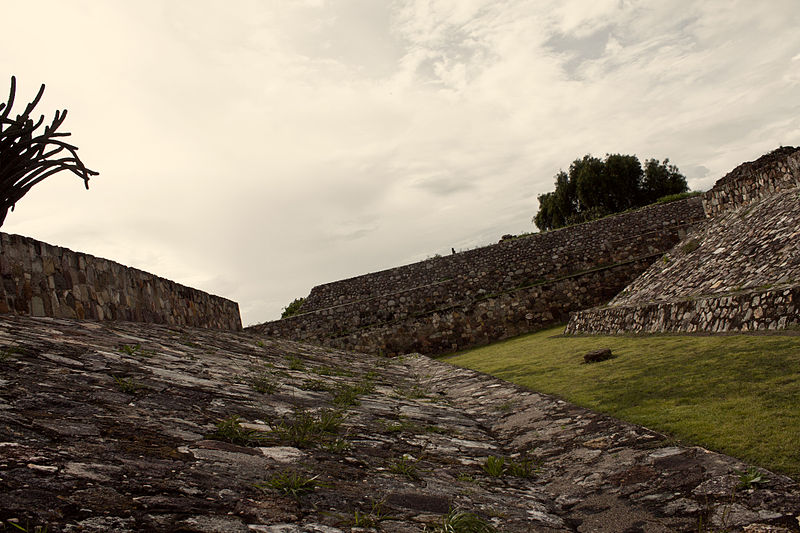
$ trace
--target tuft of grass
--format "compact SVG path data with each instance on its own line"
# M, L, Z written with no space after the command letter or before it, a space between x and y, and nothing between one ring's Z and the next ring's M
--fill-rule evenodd
M340 407L345 407L359 405L358 397L362 395L367 394L373 391L374 387L371 382L363 382L353 385L342 383L336 386L333 390L333 404Z
M501 456L489 456L484 464L481 466L485 473L493 477L502 477L506 472L505 458Z
M144 386L138 383L132 378L125 378L118 376L113 376L114 380L119 390L124 393L131 394L136 394L140 390L144 388Z
M255 391L266 394L272 394L276 392L280 385L275 380L273 375L270 372L262 371L253 375L248 378L248 383Z
M345 416L339 411L328 409L324 409L314 413L303 410L295 411L291 417L285 417L274 427L272 435L282 442L301 448L309 448L325 441L329 436L337 433Z
M395 459L389 464L389 471L396 474L402 475L413 481L418 481L421 477L416 467L417 460L414 460L409 456L405 454Z
M14 346L6 347L0 349L0 362L4 362L12 358L16 355L24 353L22 349L18 347Z
M0 521L0 525L2 525L4 530L6 530L6 525L11 526L12 531L21 531L27 533L48 533L48 526L34 526L31 528L30 524L27 520L25 526L23 526L17 522L15 522L8 520L10 521L4 522Z
M258 431L245 428L240 423L241 418L237 415L233 415L216 424L216 430L205 437L209 439L224 441L243 446L255 446L263 442L265 435Z
M130 356L138 356L147 358L151 357L155 355L155 351L143 349L140 344L130 345L124 344L119 349L120 352Z
M744 472L739 472L739 480L738 489L749 489L753 487L753 485L764 483L768 481L766 476L761 473L756 467L751 467Z
M318 481L319 475L315 476L309 477L302 473L294 471L284 471L274 476L262 484L256 484L255 487L263 491L274 490L283 494L290 495L296 499L305 494L312 492L318 487L323 487L327 485Z
M289 368L290 370L303 371L306 369L305 364L302 359L296 356L291 356L288 358Z
M800 336L757 335L695 336L673 335L560 337L563 330L561 326L445 357L448 362L490 374L533 390L561 397L573 403L669 434L685 442L726 453L758 466L800 477L800 456L796 453L800 435L800 412L797 408L797 399L800 395ZM620 356L601 365L574 365L572 361L601 344Z
M314 379L312 378L304 380L300 387L302 390L319 391L328 391L330 388L325 382L319 379Z
M332 453L341 453L349 450L353 447L350 442L343 438L337 438L333 440L327 441L322 443L322 448Z
M466 511L451 510L448 514L442 517L441 523L431 528L425 527L425 533L493 533L497 531L492 525L477 515Z

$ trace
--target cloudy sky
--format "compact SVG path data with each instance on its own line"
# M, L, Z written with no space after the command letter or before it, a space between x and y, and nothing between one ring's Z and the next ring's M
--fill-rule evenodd
M644 158L668 158L684 172L692 189L705 190L734 166L776 147L800 143L800 4L795 0L746 1L726 0L243 0L226 2L199 0L44 0L4 3L0 50L0 92L6 92L12 74L17 76L19 106L33 98L40 83L48 84L39 112L50 116L57 107L70 110L65 125L87 166L100 172L86 192L79 178L63 172L34 188L10 215L1 229L117 261L239 302L245 325L274 319L293 298L306 295L314 285L498 241L502 234L532 231L537 195L553 189L553 175L583 154L628 153Z

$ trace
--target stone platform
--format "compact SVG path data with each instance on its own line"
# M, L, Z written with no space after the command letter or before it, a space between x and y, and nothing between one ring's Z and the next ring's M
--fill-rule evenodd
M389 359L264 338L254 334L138 324L2 317L0 321L0 527L13 531L12 521L31 532L46 525L48 533L67 531L323 532L358 531L441 531L448 513L463 511L504 532L799 532L800 487L788 477L752 468L749 476L762 482L741 486L741 474L751 467L727 456L673 442L665 436L478 373L420 356Z

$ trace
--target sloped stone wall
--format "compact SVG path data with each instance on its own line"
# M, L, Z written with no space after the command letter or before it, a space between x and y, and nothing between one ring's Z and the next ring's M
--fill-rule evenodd
M739 209L762 197L771 195L778 191L800 186L800 149L789 146L779 148L751 162L743 163L719 180L714 187L703 195L703 205L707 216L712 217L716 216L727 211Z
M235 331L241 329L241 321L237 302L211 295L118 263L45 243L23 236L0 233L0 313L12 313L21 315L102 320L119 320L202 327Z
M311 310L304 303L303 314L247 328L259 333L376 353L441 353L485 343L538 329L552 323L565 321L570 311L604 303L630 282L704 216L699 197L651 207L572 227L504 242L483 248L316 287L309 297Z
M800 314L797 304L800 300L800 286L796 285L762 291L748 291L721 296L664 302L655 302L632 306L618 306L574 312L565 330L565 334L608 334L674 332L703 332L714 333L777 330L796 328L800 325Z
M792 327L800 321L800 313L793 303L800 279L800 150L789 146L769 153L753 162L742 164L717 182L714 188L703 195L704 210L712 217L692 232L611 301L607 307L578 311L572 315L566 331L570 333L608 333L668 331L681 332L703 331L708 332L747 331Z
M592 268L600 264L613 264L667 249L664 243L671 243L675 230L690 226L704 218L700 200L695 198L668 204L650 206L631 212L561 229L501 242L497 244L321 285L313 288L300 309L303 313L345 305L366 306L371 299L381 301L368 312L392 308L392 314L412 313L429 310L418 306L423 298L407 293L422 288L431 308L455 303L454 296L463 301Z

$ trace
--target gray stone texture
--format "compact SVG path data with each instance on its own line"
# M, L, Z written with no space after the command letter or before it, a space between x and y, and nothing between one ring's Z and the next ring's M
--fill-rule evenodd
M417 355L391 359L299 344L248 333L126 322L98 322L8 315L0 317L0 381L0 529L15 531L12 521L28 528L47 527L47 532L192 532L247 531L278 532L430 531L450 508L475 513L503 532L596 533L698 532L706 525L728 533L797 531L800 488L786 476L759 469L765 481L750 488L738 487L739 474L750 467L742 461L698 447L678 445L663 435L473 371ZM331 408L342 410L341 428L302 446L289 442L279 426L302 413L319 413ZM260 484L288 471L315 478L320 486L296 498ZM260 439L248 446L210 439L217 423L234 415ZM491 455L520 463L525 457L534 461L529 477L489 475L483 467ZM354 405L335 405L333 392L346 386L363 388ZM269 394L254 389L254 379L271 379L277 387ZM414 476L391 466L401 460L413 468Z
M296 316L251 327L252 331L279 337L323 343L332 346L373 353L441 353L486 343L539 329L549 324L567 321L569 312L605 303L673 245L698 222L705 219L699 198L658 205L567 228L500 242L494 245L315 287Z
M705 210L712 217L692 230L686 237L619 294L607 306L573 312L566 333L616 334L626 332L722 332L776 330L797 327L800 322L800 312L796 304L800 288L800 149L787 147L773 151L754 162L742 164L716 183L714 188L703 195Z
M42 242L23 236L0 233L0 312L23 315L102 320L120 320L237 330L242 329L238 303L212 295L118 263Z

